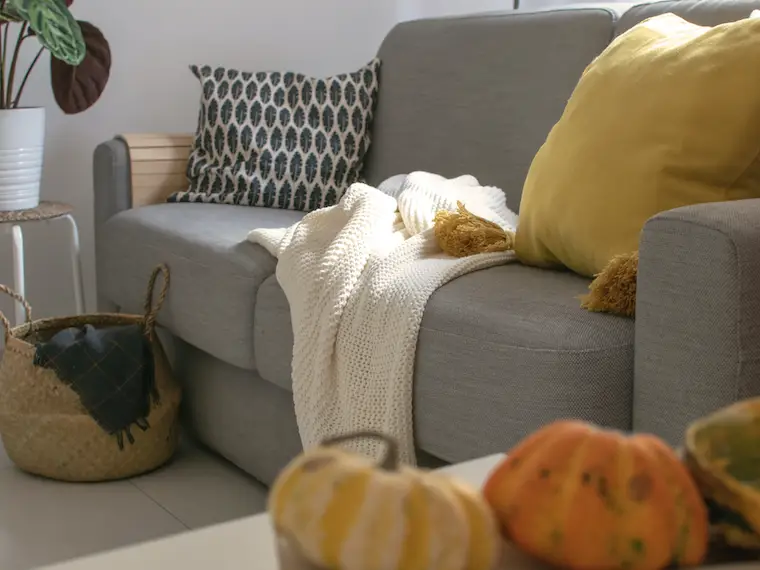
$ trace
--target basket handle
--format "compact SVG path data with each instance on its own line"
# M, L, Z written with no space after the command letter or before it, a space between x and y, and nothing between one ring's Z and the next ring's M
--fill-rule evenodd
M32 310L30 305L24 297L5 285L0 284L0 292L4 293L11 297L16 301L22 304L25 311L25 323L28 323L32 321ZM10 334L11 328L12 328L10 323L6 316L0 310L0 322L4 329L5 338L6 344Z
M150 337L153 337L155 329L157 315L164 303L167 295L170 282L170 273L167 264L159 264L153 271L149 280L144 307L144 311L145 315L144 320L146 334ZM154 306L153 301L155 283L160 273L163 277L163 283L157 301Z

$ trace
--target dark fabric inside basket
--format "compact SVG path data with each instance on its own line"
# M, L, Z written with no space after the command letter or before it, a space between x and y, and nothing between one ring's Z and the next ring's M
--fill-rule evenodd
M130 430L133 424L144 430L150 428L147 421L152 401L159 399L155 386L153 353L150 340L144 333L143 324L102 327L97 327L87 324L80 327L68 327L36 343L34 364L54 370L59 378L77 393L84 407L95 421L108 433L115 435L119 447L123 448L125 435L130 443L135 442Z

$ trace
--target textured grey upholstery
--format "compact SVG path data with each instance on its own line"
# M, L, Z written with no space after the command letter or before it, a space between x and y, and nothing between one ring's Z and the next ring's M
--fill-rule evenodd
M260 378L256 373L232 366L174 337L175 355L175 372L183 381L183 411L186 424L198 439L264 483L270 485L289 461L302 450L294 413L292 393ZM425 468L440 467L445 463L422 450L417 450L418 463Z
M132 207L131 182L131 176L129 158L129 149L122 139L116 138L100 144L96 147L93 157L93 178L94 188L103 190L95 193L94 197L96 226L101 226L114 215Z
M679 208L657 216L647 223L641 241L637 301L634 403L634 428L659 434L675 444L682 440L683 432L679 429L700 416L738 399L760 394L760 220L760 199Z
M132 207L131 184L131 178L128 148L122 139L112 139L97 146L94 152L93 161L94 213L96 264L104 257L101 247L107 243L102 235L102 230L106 221L118 213ZM104 271L96 270L98 297L98 309L102 311L114 311L117 307L103 293L105 284L101 281L104 275Z
M689 420L737 398L760 393L760 288L755 285L760 269L760 200L689 208L665 213L650 221L642 236L637 315L635 321L581 311L576 297L585 291L588 281L574 275L509 265L458 278L435 293L427 306L418 341L414 387L415 434L421 462L456 461L508 448L524 435L556 417L574 416L623 429L649 430L677 444ZM172 271L172 290L160 321L178 337L177 372L184 384L187 421L203 441L267 484L300 447L292 403L290 368L293 338L287 300L274 275L275 262L264 250L243 241L250 228L288 225L301 216L292 212L217 205L175 204L131 209L127 148L118 140L100 145L94 155L99 301L133 311L140 309L147 275L156 263L168 262ZM366 176L371 183L414 170L431 170L447 175L473 173L483 182L504 188L511 206L517 208L525 175L534 154L559 116L582 70L613 38L646 17L672 10L699 24L714 24L746 16L760 1L683 0L636 6L616 20L621 5L529 13L440 19L400 24L388 35L379 52L383 62L380 96Z
M254 371L244 370L226 363L182 341L177 341L175 370L183 385L183 409L187 424L201 441L264 483L271 484L278 473L302 448L296 424L291 393L261 379Z
M616 35L621 34L645 19L666 13L672 12L693 23L704 26L713 26L728 22L734 21L748 17L752 10L760 8L759 0L701 0L695 1L673 0L667 0L658 2L644 3L633 7L620 17L616 30Z
M263 280L274 273L275 261L264 249L244 240L252 228L287 226L301 218L303 213L291 211L204 204L162 204L124 211L107 221L100 231L99 267L101 293L124 310L132 312L141 310L146 282L153 267L159 263L167 263L171 269L172 283L166 306L159 316L159 321L182 339L224 361L249 370L255 369L253 357L253 320L256 291Z
M256 303L258 308L255 313L254 324L254 347L258 370L262 377L291 392L291 362L293 351L294 337L291 324L289 305L285 294L274 275L263 282L258 290Z
M514 264L481 271L461 277L439 289L428 302L419 337L415 369L415 423L419 447L447 461L458 461L506 449L527 433L552 420L565 417L578 417L621 429L630 429L633 380L633 320L581 311L576 297L587 289L588 280L566 272L546 271ZM259 288L255 324L256 361L262 377L290 391L290 363L293 339L287 300L275 278L270 278Z
M571 273L548 271L516 265L510 265L469 274L439 289L427 305L418 342L414 388L417 437L422 448L448 461L459 461L508 449L527 434L556 419L574 417L621 429L630 429L634 322L620 317L589 313L579 309L577 296L586 291L588 281Z
M613 33L614 11L600 8L429 20L400 24L388 35L379 51L382 60L381 91L373 131L373 141L366 167L366 175L369 183L377 183L394 174L425 170L451 176L467 173L475 173L482 183L505 189L510 207L518 209L523 182L533 157L561 113L576 83L588 63L606 47Z

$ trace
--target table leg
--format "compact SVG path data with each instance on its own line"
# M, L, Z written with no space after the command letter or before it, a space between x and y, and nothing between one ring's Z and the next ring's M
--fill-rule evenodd
M25 298L25 279L24 256L23 233L20 225L13 225L11 229L12 235L14 286L14 290ZM19 302L15 302L15 324L18 325L25 323L25 312L23 307Z
M73 275L73 280L76 309L76 314L84 314L84 299L82 269L79 237L77 225L72 215L69 214L62 217L68 221L70 230L70 251Z

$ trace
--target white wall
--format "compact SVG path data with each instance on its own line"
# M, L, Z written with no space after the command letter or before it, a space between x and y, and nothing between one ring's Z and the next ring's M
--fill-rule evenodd
M195 125L199 93L197 82L186 68L191 63L221 64L249 69L292 69L318 75L354 69L371 59L383 37L397 19L396 0L142 0L75 0L72 10L77 18L96 23L110 40L113 56L112 78L102 99L85 114L66 117L56 108L50 89L47 56L39 63L24 99L25 106L46 106L48 116L43 198L73 203L83 242L87 306L95 307L92 180L92 152L97 143L121 132L192 131ZM74 311L64 225L35 224L26 230L27 262L27 293L37 315L65 314ZM3 236L0 251L0 283L12 283L9 237ZM3 301L0 306L6 312L11 304Z

